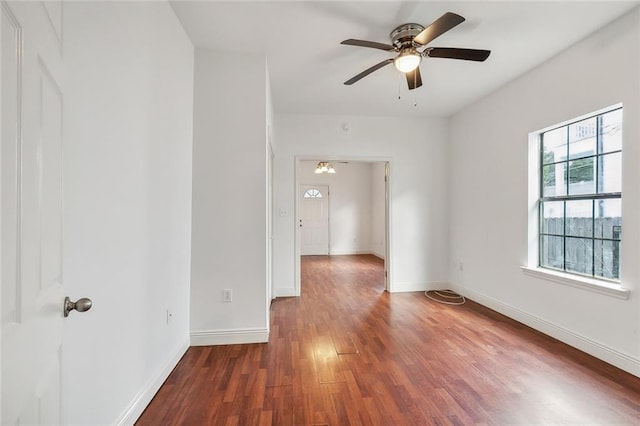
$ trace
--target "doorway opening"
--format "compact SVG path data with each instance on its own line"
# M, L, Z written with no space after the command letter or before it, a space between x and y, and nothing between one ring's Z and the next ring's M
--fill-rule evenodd
M389 245L390 238L389 203L390 159L352 158L338 160L322 158L296 158L296 181L295 276L295 294L299 296L302 288L301 271L301 256L322 255L347 255L370 254L380 258L384 266L384 289L390 292L390 267L391 263ZM321 174L315 171L319 162L329 161L335 169L335 173Z

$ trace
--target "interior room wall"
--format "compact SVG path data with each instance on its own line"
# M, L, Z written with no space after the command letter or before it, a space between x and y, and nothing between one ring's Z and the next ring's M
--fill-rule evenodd
M640 115L640 15L636 10L607 26L533 70L457 114L451 120L451 149L449 181L450 201L450 256L449 271L451 282L470 297L478 301L640 376L640 350L638 334L640 301L636 294L640 277L640 215L639 165L640 161L640 127L637 119ZM528 133L619 103L624 103L623 140L623 202L622 285L631 290L630 299L622 300L590 291L524 275L520 267L527 264L528 178Z
M267 231L267 152L267 96L266 59L261 55L216 51L197 48L195 52L193 178L191 321L191 341L193 345L260 342L268 341ZM232 301L224 302L223 295L226 288L232 291Z
M386 255L385 250L386 231L385 218L385 163L379 162L371 164L371 234L371 253L380 258L384 259Z
M391 291L416 291L430 287L438 287L448 279L447 190L443 183L447 178L447 121L443 119L345 116L336 115L276 114L274 146L276 156L274 174L275 191L274 206L274 285L277 296L296 296L296 263L295 226L296 208L295 167L297 159L326 158L364 159L368 161L390 161L390 203L391 249L390 265Z
M298 183L302 185L307 184L326 185L330 187L329 215L330 221L329 250L330 254L335 255L367 253L371 252L371 174L371 163L346 162L332 162L336 170L335 174L314 174L318 161L300 161L298 165Z
M193 47L169 5L163 2L66 2L63 9L65 78L64 83L64 285L72 299L90 297L94 304L90 312L66 318L63 357L67 424L132 424L145 407L188 346L189 316L192 123L193 95ZM167 322L167 310L173 315Z

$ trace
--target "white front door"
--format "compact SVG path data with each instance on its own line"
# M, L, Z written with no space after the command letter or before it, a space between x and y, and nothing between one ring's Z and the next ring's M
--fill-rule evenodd
M301 245L301 255L329 255L329 190L328 186L316 185L301 185L300 200L300 216L299 221Z
M64 422L62 361L64 287L62 265L62 175L63 147L62 128L63 98L62 85L62 2L1 2L1 63L1 167L2 213L1 217L2 357L2 424L59 424Z

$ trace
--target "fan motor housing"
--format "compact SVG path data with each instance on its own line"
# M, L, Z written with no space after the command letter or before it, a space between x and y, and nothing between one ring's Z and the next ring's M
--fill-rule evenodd
M407 23L397 27L390 33L390 37L393 45L398 49L402 49L408 47L413 46L413 38L423 31L425 27L419 24L413 23Z

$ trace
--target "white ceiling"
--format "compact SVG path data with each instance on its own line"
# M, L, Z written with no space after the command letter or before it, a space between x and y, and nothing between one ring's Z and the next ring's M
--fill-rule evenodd
M264 1L197 1L180 0L172 2L172 6L195 46L225 51L249 52L266 55L270 75L274 107L277 112L296 112L318 114L344 114L386 116L448 116L543 62L633 8L639 1L551 1L539 2L509 1L489 2L481 1L417 2L395 1L292 1L286 2ZM340 45L341 40L352 38L389 43L388 33L400 24L410 22L428 25L449 10L465 17L466 21L433 41L429 46L478 48L492 50L491 56L483 63L426 57L421 66L423 86L409 93L403 76L391 64L350 86L342 83L367 68L393 55L382 50Z

